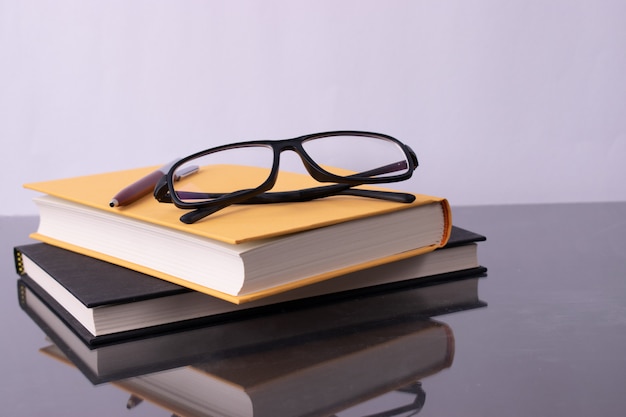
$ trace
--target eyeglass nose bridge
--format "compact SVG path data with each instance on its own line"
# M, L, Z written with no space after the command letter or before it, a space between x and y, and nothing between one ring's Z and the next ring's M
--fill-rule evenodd
M333 178L329 177L318 165L304 149L299 139L288 139L279 141L274 144L274 149L276 161L276 173L280 165L281 157L284 151L291 151L298 156L304 167L311 177L320 182L332 182Z

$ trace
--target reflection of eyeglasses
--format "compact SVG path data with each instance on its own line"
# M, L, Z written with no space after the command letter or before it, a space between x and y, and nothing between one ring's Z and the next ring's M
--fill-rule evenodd
M418 163L415 153L406 145L394 138L383 134L358 131L336 131L307 135L292 139L242 142L213 148L196 153L177 161L155 187L154 196L160 202L174 203L178 208L195 210L182 216L180 221L191 224L232 204L256 204L282 202L301 202L336 195L351 195L409 203L416 199L412 194L351 188L358 185L397 182L410 178ZM279 170L279 163L288 163L280 159L280 154L288 149L298 154L302 163L287 167L286 172L303 168L318 182L330 182L336 184L291 191L267 192L275 185Z
M390 417L404 414L408 417L417 415L422 409L425 403L426 394L422 387L421 382L417 381L405 387L395 390L401 393L414 394L415 396L414 400L409 404L397 407L372 414L369 414L363 417ZM410 412L410 415L405 413ZM336 417L336 415L332 416Z

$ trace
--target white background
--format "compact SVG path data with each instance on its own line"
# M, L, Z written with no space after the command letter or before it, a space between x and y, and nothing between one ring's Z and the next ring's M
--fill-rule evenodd
M338 129L370 130L390 134L408 143L418 154L420 165L414 179L395 187L444 196L454 205L626 200L626 2L605 0L297 1L54 1L0 0L0 62L1 214L36 214L32 192L21 189L23 183L157 164L216 145L242 140L287 138L313 132Z

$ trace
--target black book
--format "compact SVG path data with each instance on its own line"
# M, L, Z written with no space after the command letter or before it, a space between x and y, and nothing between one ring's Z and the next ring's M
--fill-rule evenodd
M263 417L286 416L328 416L392 391L407 392L407 385L418 388L410 391L409 398L415 397L396 411L417 412L424 405L425 394L419 381L451 366L454 358L454 336L451 328L442 322L416 316L407 316L392 321L359 325L353 331L328 333L317 337L313 340L304 339L263 349L236 352L173 369L112 381L112 385L132 394L125 406L132 409L144 400L162 407L175 415L196 416L236 416ZM73 366L61 349L53 344L40 349L42 353ZM385 415L396 415L391 409Z
M238 305L161 280L129 269L43 243L19 246L14 249L17 272L33 293L45 301L87 344L97 345L188 327L237 319L243 315L256 314L269 309L280 309L283 303L295 300L309 300L304 302L320 302L319 297L330 298L353 296L355 292L382 291L396 286L411 285L413 280L442 280L481 273L486 270L478 264L477 242L485 240L484 236L453 226L451 238L445 247L426 254L352 273L276 295Z
M178 330L96 347L87 345L44 301L35 294L23 280L18 280L18 288L20 305L44 332L85 375L92 383L101 383L193 364L228 355L272 349L286 344L299 343L303 340L315 340L333 335L358 332L370 327L409 319L416 320L485 306L478 296L478 285L481 275L440 282L425 282L397 290L365 294L324 303L286 303L281 310L213 325Z

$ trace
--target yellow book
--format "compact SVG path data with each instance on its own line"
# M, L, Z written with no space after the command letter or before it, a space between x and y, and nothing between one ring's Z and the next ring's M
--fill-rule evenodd
M307 202L252 205L233 205L190 225L179 221L184 211L171 204L159 203L150 195L128 206L112 208L108 204L112 196L122 188L153 171L156 166L26 184L26 188L44 193L34 199L40 210L40 225L32 238L135 270L236 303L250 301L362 269L428 252L446 244L451 228L451 214L448 202L443 198L419 195L413 203L408 204L350 196L335 196ZM282 172L273 191L300 189L320 185L306 175ZM239 170L237 175L247 175Z

